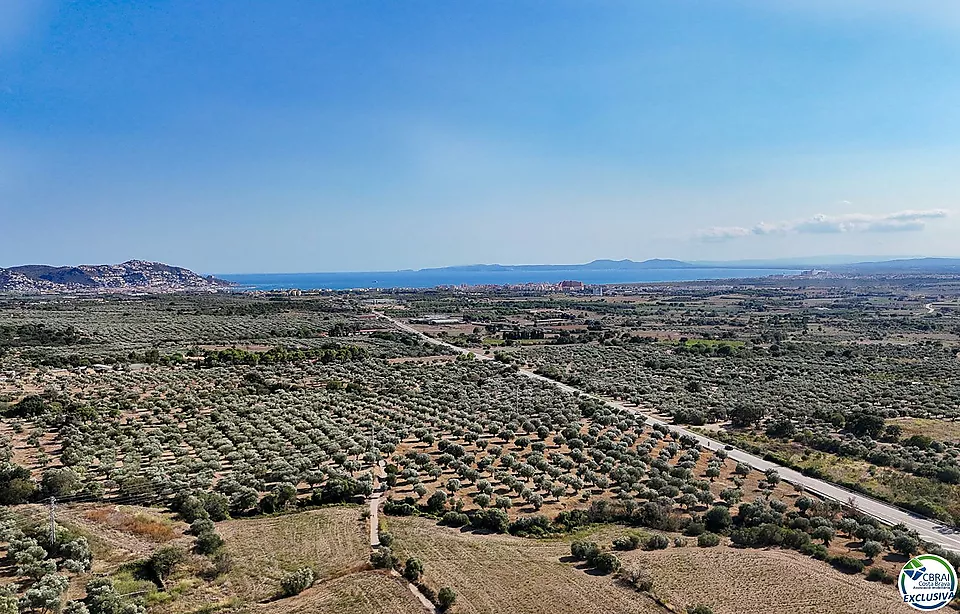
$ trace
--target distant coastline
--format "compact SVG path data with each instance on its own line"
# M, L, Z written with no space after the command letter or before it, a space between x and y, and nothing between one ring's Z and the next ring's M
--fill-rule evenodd
M311 290L316 289L342 290L380 288L401 288L424 289L442 286L474 286L489 285L556 284L564 280L577 280L589 285L636 283L669 282L766 277L774 275L799 275L802 269L682 267L670 268L639 268L591 269L582 267L533 269L526 267L450 267L452 268L374 272L308 273L217 274L217 278L236 283L235 290L259 290L263 291L287 289Z
M641 261L600 259L583 264L535 264L519 265L479 264L409 270L357 272L271 273L200 275L188 269L153 261L131 260L118 264L65 266L21 265L0 270L0 293L26 295L56 294L151 293L298 289L303 290L324 289L335 290L393 288L426 289L441 286L492 286L555 285L565 280L581 282L586 285L687 282L733 279L754 279L805 274L810 276L883 277L923 276L960 277L960 259L927 257L819 265L804 261L775 263L762 261L718 262L687 262L670 259L653 259ZM825 261L825 256L810 261Z

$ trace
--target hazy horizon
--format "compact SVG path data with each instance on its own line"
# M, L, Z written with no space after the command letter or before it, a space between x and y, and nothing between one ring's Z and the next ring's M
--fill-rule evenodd
M658 257L641 259L625 258L616 259L603 257L592 258L582 262L563 261L553 262L524 262L520 263L500 262L480 262L447 264L436 266L412 268L337 270L234 270L213 271L191 266L189 263L156 261L167 265L181 267L203 275L295 275L416 272L452 268L493 266L514 267L577 267L599 261L608 261L615 262L625 260L640 262L651 260L672 260L708 268L792 268L796 265L836 265L907 259L938 258L960 258L960 256L888 255L844 255L839 254L778 258L737 259L725 260L704 260ZM0 269L22 266L43 266L60 267L114 265L135 260L146 260L142 258L133 257L113 262L24 262L0 265Z
M414 269L470 263L587 262L595 258L714 260L797 258L813 253L953 254L960 226L954 213L960 178L960 3L944 0L823 2L737 0L706 4L682 0L634 2L386 3L198 3L179 1L150 4L9 0L0 8L0 263L109 263L134 258L167 262L203 271L364 271Z
M638 263L647 260L676 260L687 264L736 268L739 264L748 269L750 264L761 266L767 265L774 268L779 264L788 269L790 263L815 265L820 264L848 264L881 260L891 260L921 258L928 258L928 256L893 255L889 256L878 256L827 255L811 257L732 260L685 260L677 258L654 257L645 259L624 258ZM431 267L368 270L312 271L232 271L202 272L206 275L299 275L339 273L388 273L410 271L415 272L436 269L481 266L529 267L546 266L566 266L577 267L597 261L614 261L625 260L599 257L582 262L527 262L523 263L493 262L458 263Z

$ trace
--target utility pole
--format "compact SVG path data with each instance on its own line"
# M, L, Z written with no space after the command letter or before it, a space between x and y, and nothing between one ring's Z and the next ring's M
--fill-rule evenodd
M57 542L55 515L55 504L56 500L55 497L51 496L49 502L49 520L50 542L51 546L55 545Z

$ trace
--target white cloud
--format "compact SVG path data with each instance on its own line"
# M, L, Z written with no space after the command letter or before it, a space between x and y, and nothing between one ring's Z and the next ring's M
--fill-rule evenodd
M886 214L855 213L836 215L819 214L807 219L769 223L762 222L749 227L735 226L706 228L695 233L695 237L704 241L722 241L751 236L798 234L868 233L875 232L904 232L924 230L928 221L948 217L949 211L941 209L930 210L907 210Z

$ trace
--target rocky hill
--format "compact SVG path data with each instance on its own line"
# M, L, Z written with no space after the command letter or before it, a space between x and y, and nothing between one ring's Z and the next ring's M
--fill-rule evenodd
M187 269L154 262L133 260L113 265L82 265L69 267L57 267L42 265L27 265L0 269L0 292L25 294L122 292L127 291L160 292L173 292L191 290L207 291L228 288L232 283L212 277L203 277Z

